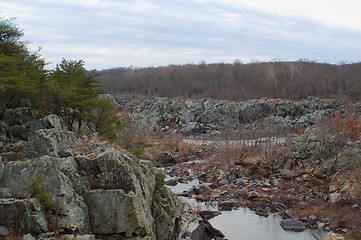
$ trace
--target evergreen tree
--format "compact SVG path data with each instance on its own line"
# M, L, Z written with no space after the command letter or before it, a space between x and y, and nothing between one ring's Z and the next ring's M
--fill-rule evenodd
M81 131L86 127L92 131L97 131L101 134L110 139L115 140L118 132L124 125L120 123L115 105L108 99L99 97L99 95L102 91L102 87L97 77L98 75L95 70L89 71L85 69L83 60L70 60L62 59L61 63L57 65L55 69L49 73L45 69L45 60L40 57L39 52L30 52L25 43L20 40L23 35L23 31L14 23L14 19L4 20L0 18L0 119L4 116L6 109L24 106L40 109L43 113L45 109L49 112L55 113L64 118L69 130L76 130Z
M50 96L49 94L50 102L50 109L56 114L60 115L66 120L69 130L74 130L75 124L77 122L79 130L84 123L91 121L91 112L98 104L98 95L101 91L101 86L100 81L96 78L98 74L94 71L87 71L84 66L84 62L81 60L70 60L62 59L62 62L56 66L55 70L50 73L49 80Z
M42 99L42 90L44 86L46 78L45 63L44 59L41 59L38 52L32 53L28 50L25 43L20 40L23 35L22 30L17 25L13 23L13 19L7 20L0 19L0 119L2 116L6 109L23 106L38 107Z

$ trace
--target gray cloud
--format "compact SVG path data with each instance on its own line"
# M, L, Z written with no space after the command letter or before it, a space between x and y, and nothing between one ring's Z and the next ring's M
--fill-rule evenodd
M335 62L339 60L358 61L361 51L358 43L361 36L360 32L327 26L314 20L298 17L282 16L248 8L215 2L211 3L191 0L175 1L156 0L150 1L121 1L101 0L96 4L91 3L95 1L53 1L35 0L31 1L21 0L14 2L0 0L2 8L1 17L19 17L17 22L25 31L25 38L32 42L31 47L43 46L42 55L50 62L49 69L62 58L83 59L87 67L98 69L129 65L142 66L193 63L197 63L203 60L207 62L232 62L236 57L246 62L252 59L269 60L276 58L287 60L296 60L302 58L317 59L321 61Z

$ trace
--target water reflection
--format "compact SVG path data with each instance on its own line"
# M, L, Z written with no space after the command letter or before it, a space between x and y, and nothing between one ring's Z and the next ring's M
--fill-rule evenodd
M195 179L187 183L178 183L177 185L173 186L167 186L173 191L171 192L177 193L181 193L188 190L194 186L196 186L200 184L199 180L197 179ZM166 181L171 180L167 178L164 180Z
M305 230L301 232L284 231L280 225L281 217L275 214L270 214L267 218L259 216L250 210L242 207L241 209L228 212L222 212L222 214L210 220L210 223L216 228L222 231L228 240L247 240L251 239L264 240L268 240L272 239L279 240L309 240L322 239L325 234L323 231L313 230Z
M284 231L280 225L282 218L276 214L270 214L267 218L257 215L252 211L246 208L241 208L237 210L227 211L222 212L222 214L210 220L210 222L215 228L220 230L225 235L226 239L233 240L248 240L252 239L263 240L314 240L323 239L327 232L323 231L307 229L301 232ZM217 210L217 202L209 203L199 202L194 199L185 197L180 197L181 200L190 204L193 209L204 210ZM195 179L187 183L179 183L175 186L167 186L175 193L182 193L183 191L187 191L191 188L200 184L199 179ZM174 179L168 175L166 175L166 181Z

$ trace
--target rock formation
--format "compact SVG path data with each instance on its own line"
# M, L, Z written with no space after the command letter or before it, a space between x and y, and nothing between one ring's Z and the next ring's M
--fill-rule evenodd
M80 138L73 133L65 130L62 119L54 115L39 119L28 109L16 109L7 113L7 121L1 122L0 187L0 225L13 232L19 232L39 236L46 234L51 237L67 234L87 234L85 239L95 239L91 235L100 236L104 239L171 239L175 237L179 224L182 211L182 206L178 199L163 186L155 183L155 169L150 161L140 160L123 150L95 139Z
M185 134L214 133L216 131L224 129L237 129L244 125L256 122L263 122L265 126L274 127L276 124L285 127L305 127L313 125L319 120L326 116L332 116L335 110L339 111L342 115L346 110L346 106L344 102L337 99L325 100L314 97L309 97L301 102L296 102L278 99L268 99L264 98L242 102L234 102L222 100L207 99L189 100L163 98L149 99L138 98L134 100L127 100L118 96L117 100L119 104L123 105L125 110L131 112L144 125L148 126L154 130L165 130L167 129L179 131ZM168 128L173 125L174 129Z

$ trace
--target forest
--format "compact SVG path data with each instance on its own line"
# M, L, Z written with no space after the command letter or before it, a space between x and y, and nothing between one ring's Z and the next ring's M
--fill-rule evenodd
M341 62L337 64L321 63L303 59L296 61L282 61L242 63L236 59L232 64L221 63L213 64L199 63L201 64L172 65L161 67L135 68L115 68L101 71L99 77L111 93L115 94L132 95L136 94L154 97L172 97L209 98L240 101L264 97L290 99L301 99L307 96L316 96L325 98L336 96L343 96L350 100L359 100L361 96L361 63L347 63Z

